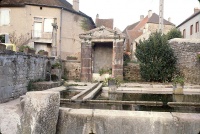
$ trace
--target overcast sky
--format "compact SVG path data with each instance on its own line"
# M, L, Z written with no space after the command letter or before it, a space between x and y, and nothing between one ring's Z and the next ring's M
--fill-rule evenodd
M123 31L125 27L136 22L140 20L140 15L144 15L145 17L148 13L148 10L152 10L152 12L159 14L159 1L161 0L79 0L80 4L80 10L89 16L93 18L94 22L97 14L99 14L100 19L114 18L114 27L116 27ZM171 22L175 24L177 26L191 15L194 13L194 7L200 7L198 0L164 0L164 18L167 19L171 16ZM72 5L72 0L66 0L69 1Z

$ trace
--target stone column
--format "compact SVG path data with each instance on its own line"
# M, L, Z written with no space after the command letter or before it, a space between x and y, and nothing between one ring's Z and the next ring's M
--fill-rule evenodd
M92 45L87 42L82 42L81 45L81 81L87 82L91 82L92 80Z
M120 78L118 79L123 80L123 42L118 42L114 41L113 44L113 56L112 71L112 76L116 78Z
M52 47L51 56L56 57L57 55L57 31L58 27L57 24L57 20L58 19L54 18L54 23L52 23L53 28L52 39Z

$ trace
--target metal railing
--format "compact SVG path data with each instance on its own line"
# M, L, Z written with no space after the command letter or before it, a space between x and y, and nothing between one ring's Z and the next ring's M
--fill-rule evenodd
M52 32L43 32L35 30L32 30L32 38L35 39L33 38L47 39L52 39Z

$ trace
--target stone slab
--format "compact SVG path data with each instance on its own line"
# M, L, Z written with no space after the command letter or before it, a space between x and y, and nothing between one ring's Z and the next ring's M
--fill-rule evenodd
M180 134L184 133L191 134L198 134L200 131L200 114L192 113L181 113L159 112L153 112L131 111L105 110L77 109L60 108L60 112L58 130L57 134L63 134L67 133L74 134L86 134L90 133L101 134L154 134Z
M37 92L29 92L26 94L24 108L23 114L21 120L21 127L19 131L20 134L55 134L56 132L56 126L58 117L60 102L60 94L57 92L53 92L47 91L45 92L39 91Z

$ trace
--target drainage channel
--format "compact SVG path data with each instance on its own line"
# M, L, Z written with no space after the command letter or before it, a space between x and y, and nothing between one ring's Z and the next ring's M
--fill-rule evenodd
M168 102L167 105L169 105L171 107L193 107L200 108L200 103L192 102Z
M163 102L159 101L121 101L105 100L85 100L87 101L82 101L82 103L86 103L97 104L105 103L103 104L116 104L129 105L134 104L134 105L153 106L163 106ZM76 102L78 101L74 101L70 99L60 99L60 103L62 104L66 104L70 102Z

